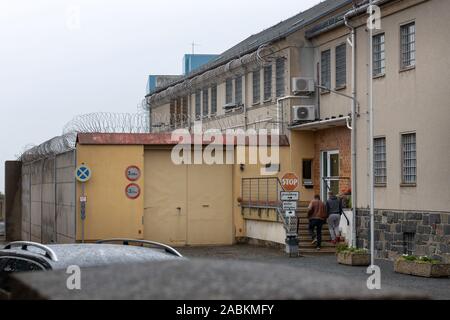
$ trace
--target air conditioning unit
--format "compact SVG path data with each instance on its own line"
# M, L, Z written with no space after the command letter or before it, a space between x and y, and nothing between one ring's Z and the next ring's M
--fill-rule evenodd
M316 107L312 105L310 106L293 106L293 122L316 121Z
M292 81L292 90L295 95L310 95L314 93L315 91L315 83L314 79L310 78L293 78Z

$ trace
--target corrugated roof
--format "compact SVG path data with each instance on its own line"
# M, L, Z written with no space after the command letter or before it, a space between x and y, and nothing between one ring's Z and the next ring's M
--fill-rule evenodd
M305 11L298 14L269 28L249 37L223 53L216 59L204 65L192 73L187 75L180 80L171 83L155 91L150 95L163 91L168 88L185 80L203 73L208 70L222 65L235 58L256 50L262 45L276 40L285 37L290 34L334 11L346 5L351 4L354 0L326 0Z
M77 137L77 144L84 145L133 145L156 146L172 146L176 145L180 142L172 139L172 133L155 133L141 134L119 133L79 133ZM288 138L285 135L281 135L279 141L279 146L289 146ZM210 144L212 140L203 139L203 144L206 145ZM271 145L271 136L268 136L268 145ZM237 145L236 137L231 144ZM224 146L228 141L224 135ZM246 140L246 145L250 144L248 137ZM193 137L191 140L194 141Z

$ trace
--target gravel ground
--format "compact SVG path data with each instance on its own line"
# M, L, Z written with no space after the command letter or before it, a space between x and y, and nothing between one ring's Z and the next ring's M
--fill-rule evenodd
M216 247L198 247L180 248L179 251L186 257L191 259L200 258L251 261L263 262L302 268L324 272L330 275L339 275L353 280L358 279L364 283L366 282L368 277L365 267L350 267L337 264L335 256L309 256L297 258L290 258L284 254L284 252L278 249L251 246L247 245L236 245L238 246ZM394 272L393 263L388 261L380 260L376 264L381 268L382 274L382 285L405 290L410 290L424 293L434 299L441 299L450 300L450 279L429 279L399 274Z

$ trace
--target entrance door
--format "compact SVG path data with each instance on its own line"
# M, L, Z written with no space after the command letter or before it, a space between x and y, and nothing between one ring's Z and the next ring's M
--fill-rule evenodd
M323 199L328 199L328 192L333 192L336 196L339 192L340 170L339 151L326 151L322 152L321 189Z

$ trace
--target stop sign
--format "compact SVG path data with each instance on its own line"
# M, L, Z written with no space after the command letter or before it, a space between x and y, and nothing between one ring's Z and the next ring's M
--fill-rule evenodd
M281 180L282 186L283 187L285 191L295 191L299 186L299 177L294 173L288 173L284 175Z

